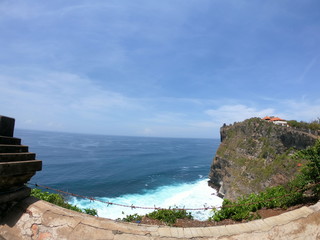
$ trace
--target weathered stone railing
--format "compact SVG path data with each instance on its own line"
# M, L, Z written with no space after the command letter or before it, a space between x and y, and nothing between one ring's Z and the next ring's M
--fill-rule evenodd
M30 195L30 189L23 184L27 183L36 172L42 170L42 160L35 160L35 154L28 152L28 146L21 145L21 139L13 137L14 129L15 119L3 116L0 116L0 214L11 204L27 197Z
M21 240L40 239L57 240L77 240L82 239L99 240L103 239L108 240L183 240L191 239L196 240L242 240L257 239L261 240L280 239L295 239L318 240L320 235L320 202L312 206L304 207L272 217L239 224L208 227L197 227L189 228L147 225L143 225L132 223L124 223L102 218L95 217L59 207L44 201L37 201L33 198L29 197L15 205L0 223L0 239Z

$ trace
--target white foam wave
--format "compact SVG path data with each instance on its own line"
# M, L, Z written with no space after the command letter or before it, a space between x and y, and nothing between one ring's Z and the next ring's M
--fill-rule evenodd
M216 191L207 185L208 179L202 179L193 183L188 183L161 187L155 190L151 190L147 191L143 194L129 194L114 198L98 198L101 200L131 206L159 207L164 208L177 206L183 208L221 207L223 200L215 195ZM153 210L142 209L134 208L136 209L122 207L96 202L91 202L88 200L74 198L69 202L83 208L93 208L97 209L99 217L103 217L113 219L123 218L127 215L136 213L143 215L153 211ZM213 213L209 210L200 210L198 211L191 211L194 218L198 220L207 220Z

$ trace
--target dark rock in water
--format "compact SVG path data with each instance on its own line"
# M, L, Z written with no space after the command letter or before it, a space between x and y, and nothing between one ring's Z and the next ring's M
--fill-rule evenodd
M209 185L217 190L220 196L233 200L242 195L260 191L267 187L286 183L294 176L298 169L297 162L292 158L295 151L303 149L314 144L317 138L317 136L304 132L296 130L290 127L280 126L273 123L256 118L252 118L229 126L225 125L220 129L221 138L221 142L211 166L209 177Z

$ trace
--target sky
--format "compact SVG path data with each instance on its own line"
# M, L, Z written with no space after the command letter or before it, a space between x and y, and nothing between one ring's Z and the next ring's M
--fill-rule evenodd
M249 118L270 115L302 121L312 121L320 116L320 1L316 0L225 0L68 0L43 1L39 0L0 0L0 115L16 118L16 128L53 131L112 135L191 138L219 138L219 128L225 123L229 124Z

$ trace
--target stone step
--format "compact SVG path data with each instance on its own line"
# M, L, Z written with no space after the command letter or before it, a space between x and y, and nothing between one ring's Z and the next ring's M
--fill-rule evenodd
M0 192L4 192L13 190L24 185L26 183L34 176L35 172L30 172L32 173L25 173L17 175L11 176L13 175L5 176L0 175Z
M28 152L28 146L22 145L14 145L0 144L0 153L15 153Z
M24 152L20 153L0 153L0 162L7 162L20 161L35 160L36 156L36 154L34 153L27 152Z
M0 136L0 144L18 145L22 144L21 143L21 139L12 137Z
M30 196L31 189L25 186L20 188L16 191L7 193L8 194L0 194L0 204L2 204L6 202L15 201L21 200L29 196Z
M11 176L34 172L42 170L42 161L40 160L28 160L30 161L11 162L0 162L0 178L3 176Z

